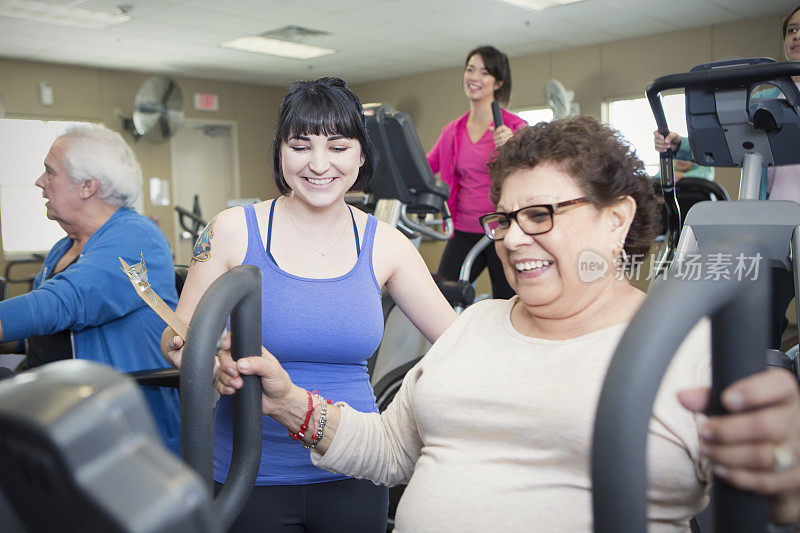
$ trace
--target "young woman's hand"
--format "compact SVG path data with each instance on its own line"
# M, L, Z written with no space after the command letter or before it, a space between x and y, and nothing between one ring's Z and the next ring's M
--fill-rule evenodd
M161 352L165 359L174 367L180 369L182 360L182 355L184 344L183 339L174 332L171 327L168 326L162 334L161 341Z
M496 129L492 124L489 128L493 133L493 139L496 147L500 147L512 137L513 132L507 125L502 125Z

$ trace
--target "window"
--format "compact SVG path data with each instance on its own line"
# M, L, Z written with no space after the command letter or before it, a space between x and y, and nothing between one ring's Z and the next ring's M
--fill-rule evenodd
M46 218L42 192L34 183L43 171L43 162L51 144L67 127L82 123L72 122L13 119L0 119L0 160L3 164L0 168L0 224L2 228L2 242L5 256L24 255L36 252L48 251L56 241L65 236L65 233L57 223Z
M608 103L608 123L625 137L645 164L647 172L651 175L655 175L659 168L659 156L653 145L653 133L657 127L647 98L636 98L634 99L615 100ZM687 136L684 93L662 96L662 103L669 128L683 136Z
M549 108L532 108L515 111L515 113L523 119L530 125L533 125L539 122L550 122L553 118L553 111Z

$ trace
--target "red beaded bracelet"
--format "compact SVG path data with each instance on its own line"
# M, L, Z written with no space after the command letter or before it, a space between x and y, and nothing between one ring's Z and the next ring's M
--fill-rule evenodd
M289 430L290 437L295 440L299 440L304 437L305 433L308 429L309 425L309 421L312 415L314 410L313 402L313 398L312 393L306 390L308 397L308 409L306 412L304 421L301 426L297 433L294 433Z

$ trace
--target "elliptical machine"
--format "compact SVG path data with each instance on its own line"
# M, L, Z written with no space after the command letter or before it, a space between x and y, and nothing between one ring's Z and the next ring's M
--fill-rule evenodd
M689 73L659 77L646 90L660 133L669 133L660 98L660 91L685 87L689 138L694 157L699 164L742 168L738 202L702 202L689 209L681 232L681 214L675 194L671 151L661 154L662 188L667 206L668 226L666 245L658 262L658 273L645 304L632 321L611 362L602 391L596 418L592 457L594 531L646 531L646 438L655 394L669 362L689 329L704 315L712 315L712 386L711 415L724 413L718 394L734 381L764 369L766 365L781 366L797 373L796 348L788 354L766 349L769 318L769 279L773 270L782 269L793 273L795 296L800 286L800 203L758 200L762 167L800 163L800 151L795 150L800 137L800 92L788 76L800 75L799 63L778 63L764 57L711 63L697 66ZM711 520L714 530L728 532L765 531L767 508L765 498L735 489L716 476L712 491ZM746 271L744 279L719 275L720 260L747 256L760 258L755 279ZM766 83L779 88L786 98L752 98L753 88ZM689 263L700 265L701 278L686 277ZM650 348L645 355L640 348L645 341ZM669 314L664 309L681 309Z
M432 174L411 117L384 103L364 104L368 134L379 152L378 165L374 178L366 191L374 204L374 216L401 231L418 244L423 236L440 241L449 239L453 232L453 224L446 201L450 193L449 187ZM368 361L368 370L379 410L385 409L394 397L405 375L429 349L430 343L405 316L388 295L383 294L384 336L378 349ZM436 280L439 288L453 307L465 307L474 301L474 290L469 283ZM421 220L428 215L441 215L442 231L437 231Z
M660 132L665 135L669 132L659 95L667 89L686 88L686 113L690 144L696 161L703 165L742 168L738 200L733 202L701 202L690 209L681 226L682 214L678 205L672 165L673 151L661 153L662 188L667 209L667 241L658 261L652 286L687 264L694 255L707 249L707 245L723 238L753 233L764 247L764 254L759 259L763 266L793 274L795 297L800 287L800 205L791 201L765 201L759 199L762 167L800 164L800 152L795 148L800 140L800 92L789 76L800 75L800 63L777 63L770 58L753 58L710 63L697 66L688 73L665 76L654 80L646 92ZM754 87L766 84L777 87L786 98L757 98L752 95ZM770 355L770 363L797 371L797 362L774 349ZM795 298L796 308L800 312L800 299Z
M392 226L396 227L419 246L422 236L441 241L449 239L453 232L453 225L446 201L450 193L449 187L433 175L411 118L407 114L394 110L389 104L365 104L364 109L368 133L379 153L379 164L372 182L366 192L374 201L374 216ZM368 361L368 370L379 410L383 411L391 402L402 384L405 375L428 351L430 344L395 304L385 292L383 298L384 322L384 336L378 349ZM475 300L475 290L468 280L474 258L491 242L485 237L468 253L459 281L455 282L435 278L438 287L450 304L459 312ZM388 530L393 529L393 520L397 505L404 489L403 485L390 488ZM421 220L428 215L440 215L442 231L437 231Z
M29 531L192 532L224 532L240 513L254 485L261 456L261 388L258 376L246 376L242 390L234 397L234 449L228 479L212 504L212 439L214 394L212 376L217 337L230 313L231 318L233 358L260 354L260 272L253 266L239 266L217 279L199 302L188 333L181 375L181 451L185 464L164 448L144 398L133 380L101 364L78 360L56 362L0 382L0 485L15 516L4 516L0 505L0 523L18 521Z

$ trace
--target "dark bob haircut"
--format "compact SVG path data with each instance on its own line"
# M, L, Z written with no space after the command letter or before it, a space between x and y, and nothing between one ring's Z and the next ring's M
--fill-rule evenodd
M500 87L494 91L494 99L503 105L507 105L510 99L512 83L509 63L507 55L492 46L485 45L476 48L469 52L465 60L465 68L468 66L470 58L477 54L481 56L486 70L500 83Z
M637 208L625 242L625 251L633 257L642 258L649 249L660 227L660 213L652 184L643 164L630 146L618 132L588 116L578 116L553 121L549 123L543 122L518 130L509 141L496 150L494 159L488 164L492 181L490 199L494 204L498 202L505 179L514 171L533 168L542 163L554 163L575 179L577 184L591 204L599 209L613 204L622 197L629 196L635 200Z
M800 5L799 5L787 15L783 21L782 26L782 37L785 39L787 32L789 22L796 12L800 11Z
M372 179L376 165L377 154L373 144L367 134L366 124L361 103L341 79L333 77L325 77L317 79L301 81L293 83L281 104L273 141L273 159L274 181L280 193L287 196L291 191L283 176L280 157L281 144L296 136L307 135L341 136L359 141L364 159L356 180L350 190L362 190Z

